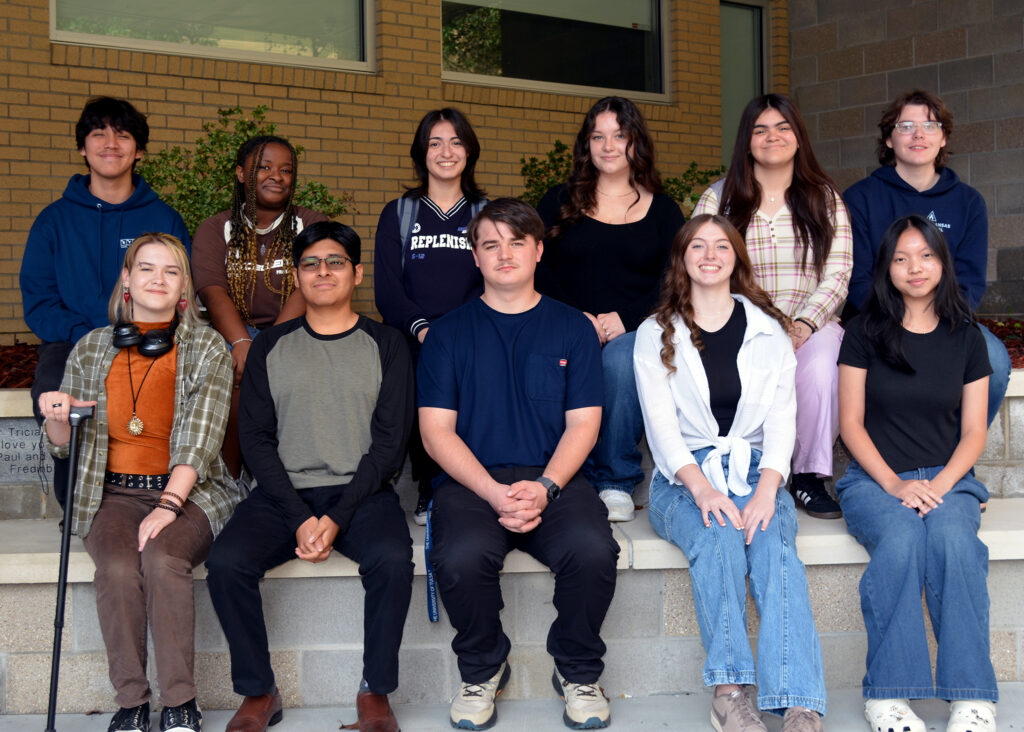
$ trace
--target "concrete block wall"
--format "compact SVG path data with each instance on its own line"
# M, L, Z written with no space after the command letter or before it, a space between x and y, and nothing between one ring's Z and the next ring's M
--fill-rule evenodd
M867 0L855 4L838 0L794 0L789 7L791 50L791 89L808 123L817 157L844 189L878 166L874 152L881 110L900 93L918 86L940 94L954 114L950 167L985 196L990 222L989 288L979 310L988 314L1024 313L1024 240L1019 236L1024 220L1024 25L1024 4L1016 0Z
M263 589L273 663L286 706L353 706L361 671L362 591L358 577L265 580ZM687 570L620 570L616 594L602 633L608 647L602 683L608 695L638 697L674 693L705 693L700 674L704 660ZM49 672L55 590L53 585L3 585L0 594L0 714L44 713ZM809 566L812 608L821 639L827 686L831 689L857 687L863 674L866 645L857 587L864 565ZM513 672L506 699L549 698L552 663L544 641L555 612L550 601L554 580L546 573L505 574L502 581L505 604L501 620L514 646L510 658ZM106 659L96 617L94 588L90 584L73 584L69 593L58 704L59 712L113 711L113 692L107 680ZM441 622L431 625L425 616L425 578L416 577L401 653L400 686L391 699L398 703L435 703L450 699L458 687L458 671L450 646L453 632L442 609ZM1024 616L1018 611L1024 599L1024 561L1000 561L990 565L992 658L1000 681L1024 681L1021 647L1024 642ZM204 583L196 582L196 669L200 705L214 710L235 708L240 700L231 690L228 653ZM755 649L758 626L756 609L748 602L748 630ZM157 678L151 661L150 679Z
M319 179L334 192L352 192L356 211L343 217L363 238L367 277L356 295L357 308L373 315L372 246L379 213L387 201L398 196L413 179L408 150L416 123L428 109L456 104L471 118L482 146L477 178L491 196L520 194L524 186L519 172L521 157L543 156L557 139L570 144L595 96L550 93L444 82L441 73L441 0L376 0L376 70L372 73L319 70L57 44L48 38L50 0L10 0L0 5L0 158L0 342L34 341L23 321L17 277L27 233L38 211L61 195L69 176L85 170L73 142L73 126L88 97L105 94L129 98L150 118L152 151L176 144L189 145L221 107L268 105L280 132L306 148L299 175ZM693 159L706 166L719 161L719 10L717 0L670 1L669 101L640 104L657 143L659 167L665 175L679 175ZM782 85L788 77L788 59L780 51L773 60L773 80ZM784 50L784 13L772 30ZM783 11L787 0L778 0L772 4Z

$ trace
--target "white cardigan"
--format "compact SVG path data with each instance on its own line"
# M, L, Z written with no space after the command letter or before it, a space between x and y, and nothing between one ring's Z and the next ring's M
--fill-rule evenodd
M732 294L744 307L747 323L737 361L742 392L728 436L719 436L718 424L711 410L708 381L699 353L690 340L690 331L677 315L674 319L675 373L669 376L660 358L662 329L653 316L647 318L637 330L634 352L634 370L648 441L656 467L673 484L682 485L676 475L678 470L696 462L691 451L713 446L700 467L715 489L725 494L747 495L753 489L746 483L752 448L760 449L763 455L757 469L774 469L787 479L795 440L796 404L794 386L796 362L791 340L779 323L741 295ZM721 457L730 454L729 480L725 480Z

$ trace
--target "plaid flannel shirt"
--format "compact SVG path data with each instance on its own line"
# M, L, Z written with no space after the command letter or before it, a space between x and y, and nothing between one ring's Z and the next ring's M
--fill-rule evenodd
M801 266L802 247L793 224L792 214L785 204L772 219L759 211L754 214L747 228L745 239L757 282L769 295L776 306L791 319L806 319L817 330L836 319L847 295L852 269L852 232L846 208L839 195L835 193L835 234L819 281L810 257L806 269ZM701 197L693 214L718 213L719 199L716 190L709 187Z
M219 454L228 417L233 375L231 358L221 335L208 326L190 326L183 321L174 333L177 349L174 414L171 435L169 472L175 465L184 464L196 469L199 478L188 498L205 512L215 536L230 516L241 497ZM80 400L97 400L95 417L80 424L78 474L72 513L72 532L86 537L102 499L108 444L106 377L119 350L112 345L112 328L108 326L90 332L77 343L67 362L60 390ZM69 457L69 445L55 446L47 440L44 423L43 438L50 452L59 457Z

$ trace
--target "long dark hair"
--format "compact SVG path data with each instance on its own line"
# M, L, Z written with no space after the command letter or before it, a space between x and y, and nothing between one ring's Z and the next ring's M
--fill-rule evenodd
M885 362L893 368L906 373L915 373L906 358L903 346L903 320L906 308L904 298L892 282L889 270L899 240L903 233L912 228L920 233L942 266L942 275L935 291L933 302L934 313L952 329L975 322L975 318L956 280L952 258L946 240L938 227L920 215L912 214L898 219L891 224L884 235L874 265L874 273L871 290L863 311L863 333Z
M732 245L735 255L735 264L730 279L730 292L743 296L781 324L784 329L789 329L790 319L774 305L770 297L757 283L745 243L738 231L726 217L716 214L700 214L690 219L675 236L666 273L663 280L659 302L653 313L662 331L661 359L669 375L676 371L673 339L675 331L673 317L678 315L690 330L690 339L696 349L703 350L699 326L695 323L691 295L691 282L685 266L685 253L700 228L709 222L720 227Z
M466 163L460 178L461 191L469 202L476 202L485 197L485 193L475 182L475 167L481 151L479 142L467 117L456 108L447 107L428 112L420 121L410 148L410 153L419 185L409 189L406 196L420 198L428 194L429 175L426 165L426 158L432 129L439 122L446 121L451 123L466 152Z
M789 98L780 94L767 94L752 99L742 113L731 162L725 181L719 208L744 237L750 221L757 210L762 196L761 188L755 177L750 145L754 127L759 116L767 109L776 109L790 125L796 137L798 148L795 156L792 181L785 194L786 203L791 212L798 240L802 246L801 267L806 271L810 260L817 278L821 279L825 262L830 251L835 230L836 200L840 193L831 179L816 160L801 113Z
M605 112L613 112L621 130L628 140L626 153L630 169L630 183L634 188L641 186L654 194L662 192L663 188L660 177L655 167L654 145L642 114L633 102L623 97L609 96L599 100L589 110L577 135L573 150L573 167L566 185L567 198L560 209L558 222L548 231L548 236L553 238L559 236L567 226L575 224L588 212L596 209L596 195L598 172L590 156L590 139L596 124L596 117ZM634 203L639 200L639 193Z
M270 278L272 268L268 266L263 269L264 284L272 293L280 295L282 307L295 288L291 272L291 246L296 234L296 222L293 213L293 199L298 173L296 151L289 141L279 136L264 135L251 138L241 145L236 156L236 165L244 170L246 162L251 156L252 162L243 184L235 178L231 216L231 230L226 261L226 271L231 299L246 325L254 324L247 306L254 292L256 273L254 265L259 261L259 244L256 230L256 181L264 150L271 144L281 145L290 151L293 174L283 220L267 250L265 261L270 262L281 259L284 271L281 288L277 289L272 284ZM252 227L245 219L250 216Z

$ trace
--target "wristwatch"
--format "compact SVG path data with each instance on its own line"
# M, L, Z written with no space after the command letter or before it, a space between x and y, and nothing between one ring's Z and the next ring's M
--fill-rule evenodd
M542 475L535 479L535 480L546 488L547 492L547 499L549 504L556 500L559 496L563 488L550 479Z

